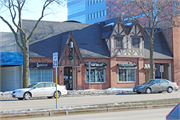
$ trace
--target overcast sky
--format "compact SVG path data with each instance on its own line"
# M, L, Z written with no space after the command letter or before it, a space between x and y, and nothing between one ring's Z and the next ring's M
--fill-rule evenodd
M41 13L43 2L43 0L26 0L29 2L23 7L25 8L22 13L22 19L37 20L39 17ZM66 21L67 19L67 6L60 6L56 4L53 4L49 7L54 9L48 9L47 8L46 13L52 13L47 15L41 20L54 21ZM0 12L3 17L10 22L11 22L11 19L8 9L4 8L2 9L0 9ZM0 32L11 32L11 31L7 25L0 19Z

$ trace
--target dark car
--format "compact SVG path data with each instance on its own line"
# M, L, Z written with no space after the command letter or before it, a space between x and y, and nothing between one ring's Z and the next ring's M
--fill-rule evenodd
M170 93L174 90L177 90L178 88L177 83L169 81L170 80L162 79L152 79L150 80L149 80L144 83L140 85L135 86L133 89L133 91L137 93L137 94L144 93L144 92L148 94L150 94L152 92L157 92L161 93L163 91L168 91L166 92Z
M178 103L171 111L166 117L166 120L180 120L180 103Z

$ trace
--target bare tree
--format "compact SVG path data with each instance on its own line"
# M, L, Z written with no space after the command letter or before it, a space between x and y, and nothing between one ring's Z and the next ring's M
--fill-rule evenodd
M56 3L60 5L62 5L66 3L66 0L44 0L44 2L42 6L41 14L34 27L31 31L29 35L24 31L22 21L22 13L25 3L30 0L4 0L0 2L0 4L1 8L0 9L1 10L2 7L6 7L7 8L9 12L11 17L12 23L3 17L1 13L0 14L0 19L5 23L6 23L14 35L15 39L15 40L17 44L20 48L22 50L23 56L23 87L27 87L28 77L29 59L28 48L28 44L27 44L29 40L33 34L35 30L39 23L46 14L45 15L45 11L49 6L51 4ZM18 34L20 34L20 38L19 39ZM15 30L16 29L18 30Z
M155 41L154 35L160 31L155 31L156 28L159 28L159 26L163 26L161 27L161 31L162 31L173 28L174 27L178 27L178 24L174 24L175 22L177 23L178 21L178 16L176 13L175 9L179 10L179 7L175 5L177 0L128 0L129 1L124 3L127 3L124 5L125 17L133 19L137 21L144 29L149 38L150 42L150 79L153 79L154 77L153 71L154 69L153 50L154 48L153 49L154 39Z

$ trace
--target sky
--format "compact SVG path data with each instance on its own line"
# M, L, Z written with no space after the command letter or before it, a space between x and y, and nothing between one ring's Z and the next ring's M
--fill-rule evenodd
M43 1L45 0L27 0L27 2L24 6L24 10L22 12L22 19L32 20L36 20L40 17L43 4ZM67 7L68 6L64 5L51 4L47 10L46 8L46 16L41 20L50 21L66 21L67 19ZM12 24L10 14L7 8L3 7L4 8L0 8L0 13L3 17L5 19ZM0 19L0 32L11 32L11 31L7 25Z

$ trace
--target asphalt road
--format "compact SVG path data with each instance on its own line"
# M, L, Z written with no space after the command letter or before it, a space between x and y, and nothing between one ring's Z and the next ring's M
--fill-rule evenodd
M152 100L165 99L176 98L180 98L180 93L179 91L177 92L169 93L163 92L165 93L149 94L129 94L111 95L92 96L76 97L63 97L58 99L58 107L61 107L66 106L64 107L70 106L89 105L100 104L115 103L126 102L139 101ZM0 101L0 111L18 110L27 109L31 109L50 108L55 108L56 106L56 100L54 99L34 99L32 100L24 100L4 101Z
M34 118L18 119L19 120L164 120L166 119L166 115L173 109L171 108L167 108L163 109L157 109L139 110L133 110L129 111L113 112L98 113L90 114L86 114L70 115L60 116L44 117Z

